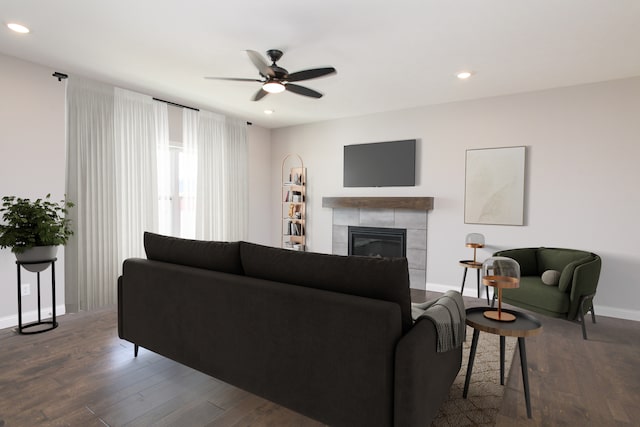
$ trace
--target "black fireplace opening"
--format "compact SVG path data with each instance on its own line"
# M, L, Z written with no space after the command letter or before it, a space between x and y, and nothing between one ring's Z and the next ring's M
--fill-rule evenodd
M373 227L364 227L348 226L348 254L353 255L379 257L406 257L406 229Z

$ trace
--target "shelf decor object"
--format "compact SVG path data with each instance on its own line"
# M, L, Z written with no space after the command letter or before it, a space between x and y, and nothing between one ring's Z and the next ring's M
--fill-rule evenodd
M488 258L482 265L483 275L482 281L485 286L490 286L496 288L498 292L498 310L488 310L483 313L486 318L504 322L510 322L515 320L516 318L513 314L502 311L502 289L507 288L515 288L519 287L520 277L520 266L516 261L510 258L497 256Z
M302 158L297 154L288 154L283 158L282 165L282 214L281 247L287 249L303 251L306 249L306 202L307 198L306 187L306 170Z
M474 252L473 260L473 264L481 264L477 261L476 254L476 250L479 248L483 248L485 243L485 239L483 235L479 233L471 233L466 235L465 243L466 247L473 248Z

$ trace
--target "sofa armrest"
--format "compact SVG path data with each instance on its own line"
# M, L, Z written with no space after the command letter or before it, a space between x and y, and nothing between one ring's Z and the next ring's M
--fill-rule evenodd
M596 254L594 259L590 261L577 266L574 271L570 295L571 304L567 319L573 319L576 317L579 307L579 301L581 296L595 294L599 278L601 267L601 259Z
M430 425L431 421L437 414L442 403L448 395L450 387L459 371L461 366L462 356L462 347L443 353L437 353L436 349L437 345L436 327L430 319L421 318L415 324L411 330L403 336L396 346L395 369L394 426L421 426Z
M561 292L571 292L573 287L574 279L574 273L577 267L588 262L594 258L590 256L568 263L562 270L558 283L558 287Z

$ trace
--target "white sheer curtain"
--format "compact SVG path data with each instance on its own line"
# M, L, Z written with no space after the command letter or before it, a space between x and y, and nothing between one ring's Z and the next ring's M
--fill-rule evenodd
M199 119L197 111L185 108L183 111L183 145L181 162L180 166L181 176L180 184L181 210L181 222L180 227L182 237L189 238L196 238L197 210L197 200L198 154L197 136Z
M157 231L157 161L156 156L158 140L168 139L168 129L166 105L152 101L150 97L74 77L68 82L67 105L68 130L67 139L67 196L77 204L70 212L75 234L67 245L65 260L65 290L68 311L86 310L116 302L117 281L123 259L130 257L144 256L142 241L143 231Z
M201 110L199 113L185 111L183 124L184 134L184 141L191 141L195 146L194 150L197 154L196 218L195 234L196 238L208 240L224 240L229 241L247 239L247 211L248 207L247 170L246 121L227 118L221 115Z
M144 257L143 236L144 231L158 231L158 192L157 145L168 146L168 116L166 104L153 101L152 97L122 89L115 88L114 103L114 139L116 147L116 155L115 170L118 211L117 215L118 235L121 239L119 246L118 258L122 260L132 257Z
M113 135L114 94L113 87L72 77L67 84L67 197L75 203L75 207L68 212L75 233L65 247L65 299L67 311L74 312L115 301L119 259L117 255L118 244L116 215L117 209L115 170L116 153Z
M224 160L224 167L221 177L224 183L224 240L230 241L247 239L248 221L248 177L246 131L246 121L227 118L225 123Z
M224 240L224 183L221 177L224 171L224 154L223 145L225 130L224 116L200 110L198 117L197 142L198 159L196 217L196 238L208 240Z

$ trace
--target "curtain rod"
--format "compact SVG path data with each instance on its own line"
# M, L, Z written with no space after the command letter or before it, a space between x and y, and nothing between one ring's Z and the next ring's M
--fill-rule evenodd
M57 71L53 73L52 76L58 79L59 82L63 80L68 78L68 75L63 73L57 72Z
M197 111L201 111L197 108L191 107L180 104L165 100L153 97L152 99L156 101L162 102L175 106L192 110Z
M184 108L185 108L196 111L200 111L199 109L172 102L153 97L152 99L156 101L162 102L179 107ZM63 80L68 78L68 75L57 71L52 74L53 77L57 78L59 82ZM246 124L250 126L253 123L247 121Z
M192 107L187 106L169 101L157 98L154 97L153 100L166 103L171 105L196 111L200 111L199 109ZM252 122L247 121L246 124L250 126L251 124L252 126Z

